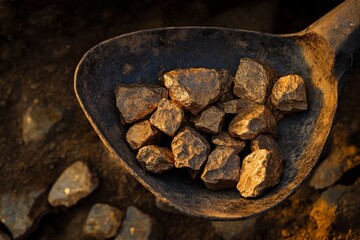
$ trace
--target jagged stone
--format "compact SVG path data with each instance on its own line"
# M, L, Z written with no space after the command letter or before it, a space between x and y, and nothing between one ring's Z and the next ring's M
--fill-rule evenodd
M143 120L143 121L136 123L132 126L131 126L126 134L126 139L132 149L136 150L139 149L144 146L153 143L157 140L160 135L160 131L151 125L149 121L147 120Z
M174 161L173 154L171 150L166 148L153 145L149 145L149 146L142 147L137 154L136 158L137 158L141 165L146 171L159 174L174 167Z
M223 111L219 108L215 106L210 106L202 111L202 112L193 118L192 120L196 128L205 132L215 134L215 133L219 133L221 131L225 115L224 111Z

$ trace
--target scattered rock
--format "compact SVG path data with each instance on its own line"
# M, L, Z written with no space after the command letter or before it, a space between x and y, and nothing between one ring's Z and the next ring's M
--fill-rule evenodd
M277 125L275 120L271 113L265 106L260 105L258 106L253 106L249 107L236 115L229 125L229 134L234 137L239 138L243 140L248 140L253 139L260 134L270 134L276 137L277 131Z
M191 68L189 69L184 69L174 70L164 74L164 85L169 91L170 96L173 101L177 102L194 115L198 114L203 108L217 100L221 92L222 88L219 74L216 70L212 69L198 68Z
M281 175L282 171L274 171L274 169L283 169L278 165L282 165L282 160L276 157L274 153L266 149L261 149L253 152L249 155L243 160L240 172L240 179L237 185L237 188L240 192L243 197L256 197L263 193L266 189L277 184L279 182Z
M143 240L153 240L162 239L163 234L156 221L148 215L142 212L138 208L131 206L126 209L126 214L119 232L115 238L115 240L132 240L136 239Z
M30 107L26 111L23 117L23 138L25 143L42 141L46 139L47 135L50 130L62 117L62 110L58 108L52 107L46 107L41 105L38 99L35 99Z
M252 151L255 151L261 149L266 149L273 152L276 156L278 158L283 160L283 158L284 158L281 150L276 142L272 136L268 135L260 135L250 142L250 146ZM282 171L282 165L282 164L278 166L281 167L281 169L272 169L275 171Z
M74 205L81 199L87 196L96 189L98 185L98 181L96 177L91 174L90 170L86 164L81 161L77 161L64 170L58 178L52 187L49 193L48 197L48 201L53 207L62 206L70 207Z
M0 240L11 240L10 236L8 236L8 235L4 233L0 230Z
M138 120L143 119L152 113L156 108L161 99L168 97L168 93L166 89L162 87L154 85L134 84L131 85L127 84L118 86L115 92L116 98L116 105L120 112L122 119L125 124L129 124Z
M173 154L171 150L166 148L153 145L149 145L149 146L142 147L137 154L136 158L144 169L145 170L150 172L159 174L174 167L174 161Z
M46 188L41 189L33 190L27 193L26 192L16 193L18 192L8 193L1 193L0 198L0 221L9 229L12 234L13 238L16 239L25 235L32 230L33 226L37 224L37 222L48 210L45 193Z
M282 77L276 81L272 90L271 99L272 103L280 112L285 113L289 113L306 110L307 108L307 104L305 84L304 80L301 76L294 74Z
M219 190L226 189L235 188L239 180L240 166L240 159L235 149L226 147L216 147L215 150L210 153L201 178L204 182L207 188L214 190Z
M179 168L183 167L187 167L194 170L199 170L206 160L208 155L210 151L210 146L206 139L197 132L189 127L186 127L176 135L173 140L171 144L172 151L174 155L175 167Z
M224 111L223 111L219 108L215 106L210 106L204 110L198 115L193 118L193 122L196 128L205 132L215 134L215 133L219 133L221 131L225 115Z
M212 143L218 146L222 146L232 148L237 149L239 153L244 147L245 147L246 143L245 141L239 140L232 137L225 131L223 131L216 135L213 135L212 138Z
M176 133L184 119L184 113L181 107L176 103L170 100L163 98L159 103L157 109L153 114L150 119L150 123L157 128L166 134L171 136L173 137Z
M160 135L160 131L154 127L150 124L149 120L143 120L143 121L136 123L130 127L127 133L126 134L126 139L132 149L136 150L146 145L153 143L157 140Z
M105 204L95 204L91 209L87 218L84 226L83 231L85 235L97 239L104 239L109 238L115 236L119 227L121 223L122 217L122 212L118 209L109 205Z
M235 99L222 103L222 105L223 109L226 114L237 114L243 111L251 108L255 108L259 106L260 105L252 101L244 99Z
M257 232L256 229L256 218L251 218L251 219L236 221L212 221L212 225L217 235L221 236L223 240L235 240L239 239L246 240L253 240L260 239L260 237Z
M268 95L270 95L273 83L274 71L267 66L256 61L248 58L242 58L240 62L234 81L234 87L233 91L235 95L242 99L245 99L253 101L257 103L264 104Z
M178 210L162 201L160 199L156 198L155 203L156 207L165 212L179 214L177 213L181 213Z

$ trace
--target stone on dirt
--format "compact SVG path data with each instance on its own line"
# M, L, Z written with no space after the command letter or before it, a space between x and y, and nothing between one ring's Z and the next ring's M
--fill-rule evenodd
M245 146L246 144L246 142L238 139L236 139L230 136L226 131L223 131L216 135L213 135L212 138L212 143L218 146L222 146L237 149L239 153Z
M180 105L175 102L172 101L164 98L159 103L157 109L153 114L150 119L150 123L157 128L166 134L173 137L176 133L184 119L184 113Z
M223 111L219 108L215 106L210 106L202 111L201 113L195 116L192 120L195 126L195 127L204 132L210 133L213 134L219 133L221 131L225 115L224 111Z
M143 120L131 126L126 134L126 139L132 149L136 150L141 148L142 147L150 144L155 142L158 138L159 137L161 132L150 124L149 120Z
M166 89L160 86L153 85L137 84L122 84L117 87L115 92L116 98L116 105L120 113L122 119L125 124L129 124L139 120L143 119L152 113L156 108L161 99L168 97L168 93Z
M178 168L187 167L193 170L199 170L206 160L208 155L210 151L210 146L206 139L196 131L189 127L186 127L176 135L173 140L171 144L171 148L174 155L175 167Z
M96 177L91 173L89 168L85 163L81 161L77 161L64 170L58 178L52 187L49 193L48 197L48 201L51 205L55 207L60 206L70 207L74 205L81 199L89 195L96 189L98 185L98 181Z
M158 174L168 170L174 167L174 159L172 151L170 149L153 145L147 145L149 146L142 147L137 154L136 158L140 163L144 170L154 173Z
M122 212L118 209L107 204L98 203L93 206L90 211L86 220L83 230L84 235L100 240L110 238L116 235L118 229L121 223L122 217Z

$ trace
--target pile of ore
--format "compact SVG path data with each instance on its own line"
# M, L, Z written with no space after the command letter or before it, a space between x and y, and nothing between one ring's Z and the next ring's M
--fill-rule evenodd
M277 133L277 122L281 120L285 114L306 110L307 106L305 84L302 77L294 74L277 78L274 70L263 64L248 58L242 58L234 78L227 70L220 70L201 68L179 69L165 73L162 78L164 86L140 84L123 84L118 86L115 92L116 96L116 103L121 115L121 121L125 124L132 124L126 135L126 139L131 148L137 152L136 158L145 171L158 174L173 168L188 168L190 176L194 179L200 177L207 187L212 190L219 190L237 188L243 197L257 197L266 189L277 184L281 178L283 156L275 140ZM239 155L247 144L251 145L251 153L241 160Z

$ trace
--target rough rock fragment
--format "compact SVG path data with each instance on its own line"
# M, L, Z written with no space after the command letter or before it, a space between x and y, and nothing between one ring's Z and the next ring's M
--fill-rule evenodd
M234 137L244 140L254 139L256 137L260 134L270 134L276 137L277 131L277 125L275 120L270 111L266 107L262 105L252 106L245 109L241 112L236 115L229 125L229 134Z
M260 105L252 101L244 99L236 99L232 100L222 103L222 106L225 113L230 114L237 114L247 109L255 108L259 106L261 106Z
M176 103L170 100L163 98L159 103L157 109L153 114L150 119L150 123L157 128L166 134L171 136L173 137L176 133L184 119L184 113L181 107Z
M210 151L210 146L206 139L197 132L189 127L186 127L176 135L173 140L171 144L172 151L174 155L175 167L179 168L183 167L187 167L194 170L199 170L206 160L208 155Z
M232 148L222 147L218 147L210 153L201 178L204 182L207 188L214 190L218 190L234 188L237 184L239 180L240 166L240 159L237 155L237 151Z
M221 82L219 78L219 74L216 70L212 69L200 68L190 68L188 69L183 69L175 70L165 73L163 77L165 87L169 90L169 94L172 100L178 103L188 110L194 115L198 114L203 108L217 100L220 94L222 89Z
M48 201L51 205L55 207L60 206L64 206L69 207L74 205L81 199L87 196L96 189L98 185L98 181L96 177L91 173L89 168L85 163L81 161L77 161L64 170L58 178L52 187L49 193L48 197Z
M97 239L104 239L112 237L116 235L117 230L121 224L122 216L122 212L118 209L109 205L105 204L95 204L91 209L87 218L84 226L83 231L85 235Z
M143 120L143 121L136 123L132 126L131 126L126 134L126 139L132 149L136 150L144 146L152 143L156 141L160 134L160 131L152 126L148 120Z
M253 152L249 155L243 160L240 172L240 179L237 185L237 189L241 192L239 193L244 197L256 197L260 195L268 188L275 185L280 181L281 171L274 171L274 169L280 169L279 165L282 165L282 160L276 157L276 155L272 152L266 149L261 149Z
M222 69L220 70L218 70L219 75L219 79L221 83L221 91L220 96L218 100L220 103L225 102L231 100L235 98L232 92L234 79L233 77L228 70Z
M219 133L221 131L225 115L224 111L223 111L219 108L215 106L211 106L203 110L199 115L195 116L192 120L196 128L205 132L215 134L215 133Z
M141 165L146 171L159 174L174 167L174 162L173 155L170 149L153 145L147 145L149 146L142 147L137 154L136 158L140 163Z
M236 139L230 136L226 131L223 131L216 135L213 135L212 138L212 143L218 146L222 146L237 149L239 153L245 146L246 144L246 142L238 139Z
M167 98L168 94L166 89L162 87L154 85L136 84L122 84L117 87L115 92L116 98L116 105L120 112L122 119L126 125L128 124L144 118L153 112L162 98Z
M242 58L240 62L234 81L234 94L240 98L250 100L262 104L264 104L268 95L270 95L273 83L274 71L267 66L256 61L248 58Z
M127 208L125 216L121 227L118 233L114 240L132 240L136 239L141 240L149 240L162 239L163 233L159 227L159 226L155 220L135 207L131 206Z
M261 149L266 149L273 152L278 158L282 159L284 158L281 150L276 142L272 136L268 135L260 135L250 142L250 147L252 151L255 151ZM282 169L279 169L275 171L282 171ZM281 166L283 165L278 165Z
M276 81L272 90L271 99L272 103L275 107L277 109L281 112L285 113L289 113L306 110L307 108L307 101L305 85L304 79L301 76L294 74L282 77Z
M25 143L41 141L45 140L46 137L51 128L61 119L62 115L62 110L58 108L52 107L47 107L40 104L38 99L35 99L31 106L27 109L23 118L23 138Z
M271 112L275 119L277 123L278 122L284 118L284 113L281 113L278 109L277 110L274 106L271 101L271 97L269 97L265 105Z

